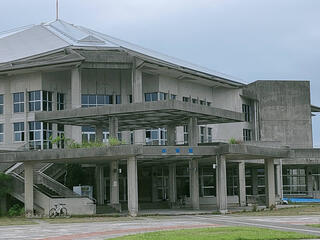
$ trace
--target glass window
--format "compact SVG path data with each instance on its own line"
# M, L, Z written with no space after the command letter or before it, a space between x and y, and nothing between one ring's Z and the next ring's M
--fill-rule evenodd
M213 139L212 134L212 128L208 127L207 132L208 130L208 142L211 143Z
M306 172L304 168L295 168L283 167L283 193L286 195L307 195L306 176Z
M159 100L167 100L167 93L160 92L159 95Z
M246 141L251 141L252 139L252 130L248 129L243 129L243 140Z
M61 93L57 93L57 108L58 112L60 110L64 110L65 108L65 94Z
M52 111L52 92L44 91L42 91L43 101L42 100L43 107L43 111Z
M204 126L200 126L200 143L205 143L205 127Z
M34 91L28 92L29 98L29 110L30 112L35 111L41 111L41 92L39 89L38 91Z
M216 196L216 190L215 185L216 187L216 181L215 172L213 168L211 167L202 167L199 172L199 176L200 192L200 196L205 197Z
M13 101L14 113L23 112L24 112L24 93L22 92L18 93L13 93Z
M238 195L238 178L239 180L238 173L238 168L234 166L232 166L227 168L227 195L233 196Z
M171 94L170 97L171 99L175 100L177 97L177 95Z
M17 122L19 123L14 123L14 141L19 142L25 141L24 123L25 122Z
M0 143L4 142L4 124L0 124Z
M57 136L61 138L61 141L57 143L57 148L59 148L63 149L65 147L64 132L64 126L65 125L59 124L57 126Z
M188 125L184 125L183 127L184 131L184 144L188 144Z
M246 104L242 104L242 111L245 115L245 120L246 122L250 122L251 120L251 111L250 106Z
M4 112L4 95L0 95L0 114L3 114Z
M130 95L128 96L129 102L130 103L134 102L133 101L133 99L132 95Z
M145 93L145 102L156 101L158 101L158 93L156 92L152 92L154 93Z
M83 108L93 107L102 106L108 104L113 104L113 95L101 95L83 94L81 98L81 104ZM120 99L121 101L121 96L119 95L117 96L116 97L116 101Z
M34 122L29 122L29 146L31 150L37 149L41 149L42 137L41 135L42 131L41 122L36 122L32 121Z
M159 128L157 129L152 129L146 130L146 144L149 145L166 145L167 139L167 130L164 128Z
M211 102L207 102L207 106L211 106Z
M192 98L192 103L197 104L198 104L198 99L194 98Z
M190 97L184 97L182 98L183 102L190 102Z
M121 104L121 95L116 95L116 104Z
M206 101L204 100L200 100L200 105L206 105Z

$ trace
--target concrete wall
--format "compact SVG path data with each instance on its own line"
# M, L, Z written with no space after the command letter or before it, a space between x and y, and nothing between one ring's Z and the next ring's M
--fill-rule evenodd
M260 127L261 141L279 141L291 147L304 148L309 148L313 147L312 132L311 109L310 104L310 83L307 81L258 81L248 86L248 90L255 92L258 96L260 112Z

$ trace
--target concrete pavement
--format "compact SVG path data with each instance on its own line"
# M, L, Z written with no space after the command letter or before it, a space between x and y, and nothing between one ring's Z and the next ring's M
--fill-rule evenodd
M50 224L41 220L35 220L40 224L25 226L6 226L0 227L0 240L16 239L15 240L29 239L56 240L71 240L75 239L86 240L100 240L120 236L137 233L165 230L185 229L207 227L238 226L247 226L268 228L277 230L288 231L292 231L320 236L320 229L304 226L307 224L316 224L320 223L320 216L272 217L256 217L229 215L225 216L217 215L187 215L183 216L161 217L142 217L131 221L101 222L79 223Z

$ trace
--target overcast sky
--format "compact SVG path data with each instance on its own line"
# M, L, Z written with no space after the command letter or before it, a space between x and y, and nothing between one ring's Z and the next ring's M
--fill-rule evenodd
M312 103L320 106L320 26L320 0L119 0L115 1L107 0L60 0L60 18L68 22L88 27L102 32L161 52L176 57L228 74L248 83L257 80L271 79L282 80L311 80ZM55 20L55 0L1 0L0 7L0 32L22 26ZM314 130L314 145L320 146L320 115L313 118Z

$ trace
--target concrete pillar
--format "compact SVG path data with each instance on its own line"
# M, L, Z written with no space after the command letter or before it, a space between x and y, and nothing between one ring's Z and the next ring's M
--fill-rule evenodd
M33 216L34 208L34 202L33 183L33 163L24 163L24 176L25 192L24 197L25 209L25 213L27 217L31 217Z
M238 164L239 176L238 174L239 180L239 205L242 207L246 206L246 189L245 172L245 162L243 161Z
M312 171L312 167L308 166L306 169L306 174L307 180L306 178L307 188L307 192L309 197L313 197L313 186Z
M257 170L256 168L252 168L252 192L253 196L257 196L258 194L258 177Z
M81 106L81 71L79 68L75 68L71 70L71 108L80 108ZM72 126L70 130L71 132L71 138L77 142L80 143L82 142L82 136L81 127L76 126ZM68 128L67 126L66 132L68 132Z
M152 168L152 202L157 202L158 198L157 187L157 177L156 168L154 165Z
M198 210L200 209L199 194L199 176L198 161L197 159L193 159L189 161L189 163L190 185L190 189L191 205L194 210Z
M275 201L275 180L274 163L274 159L266 159L264 160L265 164L265 183L266 201L266 206L269 207L274 206L276 202Z
M109 117L109 137L112 138L118 139L118 118L116 117Z
M176 145L176 126L174 125L171 125L167 126L167 144L168 146L172 146Z
M103 133L103 129L102 125L98 125L95 127L96 131L96 142L103 142L103 137L104 139Z
M130 84L124 76L123 78L123 70L120 70L120 88L121 100L121 104L129 104L129 92L126 91L129 89L130 89L131 82ZM122 141L126 143L126 144L130 144L131 142L131 135L130 131L122 131L121 133Z
M282 166L281 164L277 164L276 166L276 170L275 174L276 178L276 193L280 200L283 198L282 185Z
M110 203L113 204L119 204L119 171L118 160L114 160L110 162Z
M97 205L104 205L105 195L105 190L104 173L104 167L100 165L97 165L95 170L96 182L96 195Z
M199 131L197 117L191 117L189 118L188 127L188 142L189 146L197 146L199 141Z
M176 176L176 164L170 164L169 167L169 197L171 208L176 203L177 197L177 193Z
M223 214L225 214L227 211L227 188L226 169L226 157L222 155L223 156L217 156L216 169L216 187L217 193L216 195L218 211Z
M137 161L135 157L129 157L127 160L127 175L128 195L128 209L130 216L137 216L138 212L138 184L137 165Z
M132 72L132 97L133 103L138 103L143 102L143 95L142 78L142 73L140 70L136 69L136 61L134 60Z

